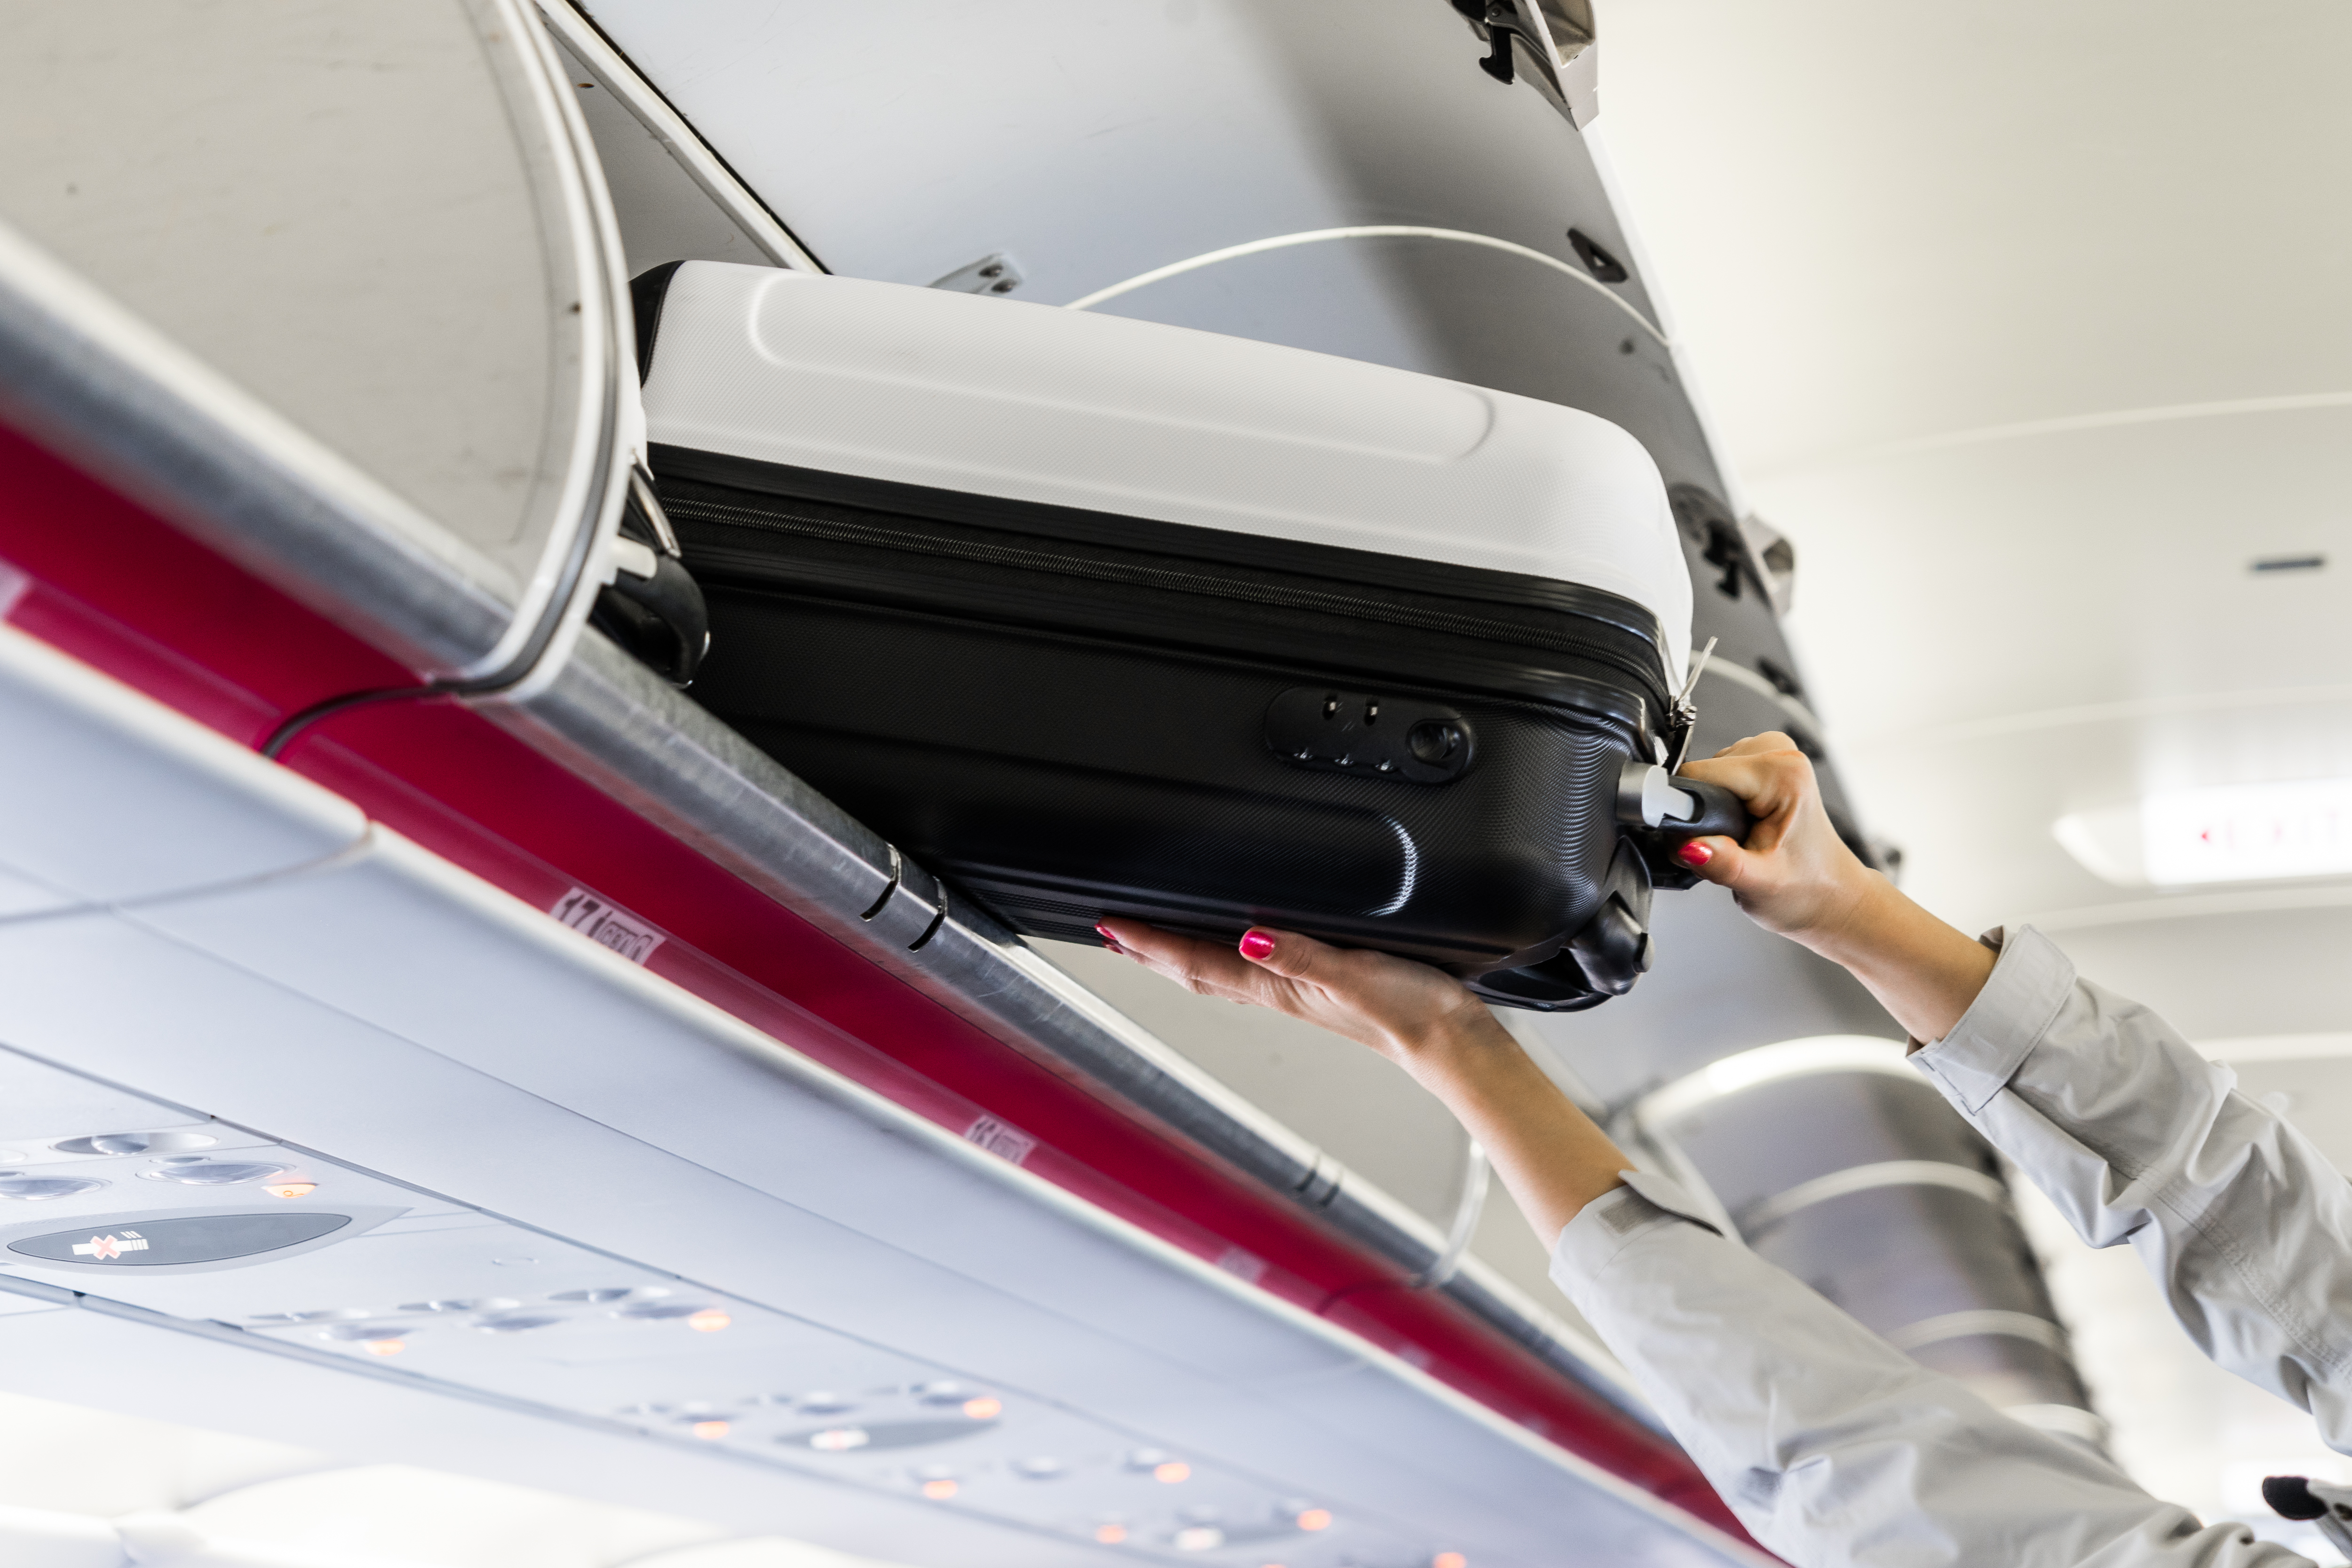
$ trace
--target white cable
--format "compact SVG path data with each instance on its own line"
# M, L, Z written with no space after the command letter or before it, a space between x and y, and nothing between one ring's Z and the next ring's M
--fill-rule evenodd
M1595 291L1640 325L1643 331L1663 347L1672 348L1665 335L1639 310L1581 268L1536 249L1506 240L1472 232L1416 226L1360 226L1308 231L1267 237L1222 248L1158 268L1071 301L1065 309L1082 310L1164 279L1230 259L1294 247L1337 240L1391 237L1432 239L1467 244L1505 252L1540 263Z
M1459 1270L1476 1232L1490 1184L1490 1163L1481 1144L1471 1139L1466 1147L1466 1163L1462 1188L1443 1250L1425 1271L1412 1281L1414 1289L1433 1289L1448 1283Z

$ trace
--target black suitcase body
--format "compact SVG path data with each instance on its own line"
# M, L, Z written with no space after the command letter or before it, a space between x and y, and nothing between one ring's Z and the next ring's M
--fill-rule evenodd
M1417 957L1467 977L1491 1000L1557 1010L1622 994L1648 964L1646 918L1659 846L1628 834L1618 805L1621 777L1673 753L1678 724L1661 617L1628 596L1588 584L856 473L677 443L692 418L665 419L664 386L685 374L662 356L677 300L640 300L652 368L647 397L660 500L708 602L713 639L693 695L753 742L1018 931L1089 943L1106 914L1231 940L1254 922ZM955 295L957 308L1006 314L1019 307Z

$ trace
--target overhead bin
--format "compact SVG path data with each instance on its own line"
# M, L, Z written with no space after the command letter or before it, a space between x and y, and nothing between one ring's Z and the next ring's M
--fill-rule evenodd
M943 909L919 861L898 850L711 719L613 640L577 632L605 577L637 557L623 547L634 377L591 373L594 295L562 290L545 254L524 298L551 308L543 342L575 381L539 366L541 390L568 387L580 419L559 426L579 468L534 472L542 510L518 510L511 551L459 500L444 515L398 453L331 424L299 377L271 381L269 362L240 362L136 268L100 277L103 246L86 256L63 220L47 230L28 196L0 239L0 614L14 630L287 764L282 773L232 746L161 745L147 762L10 778L26 795L13 820L51 826L68 808L188 835L221 830L207 852L141 859L152 837L101 827L79 846L90 853L69 865L54 833L37 845L7 844L0 891L12 933L54 955L57 983L36 1020L30 992L16 992L6 1038L44 1032L61 1057L95 1038L88 1003L163 1005L117 1038L158 1051L214 1085L180 1079L174 1088L125 1058L121 1080L104 1091L162 1108L100 1115L78 1103L56 1076L16 1131L32 1165L80 1162L88 1173L31 1179L107 1186L50 1193L91 1234L58 1240L70 1226L10 1231L34 1250L21 1269L54 1267L73 1287L12 1275L4 1318L26 1348L20 1365L50 1355L139 1371L110 1381L109 1397L231 1402L242 1383L307 1391L269 1405L273 1421L342 1406L341 1379L396 1390L411 1432L446 1422L519 1416L508 1431L562 1429L546 1451L646 1439L615 1412L548 1373L563 1400L549 1401L503 1381L518 1373L502 1330L467 1320L443 1380L416 1370L425 1331L398 1352L307 1338L308 1323L266 1323L257 1313L387 1310L431 1300L490 1301L453 1274L394 1292L390 1275L336 1307L256 1307L235 1330L203 1315L231 1311L278 1268L310 1272L411 1252L412 1233L523 1226L610 1258L617 1279L537 1293L638 1289L646 1272L685 1275L749 1303L740 1324L764 1322L784 1289L721 1288L698 1258L735 1266L759 1216L728 1230L604 1232L616 1213L635 1225L684 1201L659 1196L675 1181L711 1193L716 1144L705 1144L714 1105L747 1111L731 1079L688 1094L677 1146L652 1178L656 1199L623 1179L642 1169L626 1141L600 1142L614 1162L570 1159L536 1165L516 1152L540 1090L497 1090L527 1058L561 1095L583 1068L573 1035L524 1005L492 1033L519 1056L452 1077L436 1049L389 1058L337 1089L293 1070L385 1034L431 1032L383 1013L351 1033L360 1010L415 1005L440 1018L470 996L518 1003L495 984L519 952L571 943L569 963L638 964L636 984L674 1004L682 994L735 1019L695 1047L709 1066L751 1037L787 1041L836 1089L845 1079L888 1096L880 1142L898 1149L944 1131L990 1152L977 1157L950 1151L946 1187L969 1181L971 1157L1020 1162L1024 1176L1012 1210L1104 1219L1124 1238L1097 1258L1144 1255L1201 1279L1253 1334L1276 1319L1299 1327L1301 1310L1323 1309L1322 1325L1304 1324L1315 1342L1354 1357L1403 1391L1395 1420L1354 1396L1371 1384L1325 1385L1340 1425L1391 1458L1402 1456L1439 1491L1485 1499L1484 1440L1444 1452L1442 1474L1421 1447L1432 1408L1451 1409L1533 1466L1527 1487L1580 1510L1588 1495L1623 1504L1630 1537L1662 1563L1741 1550L1710 1531L1728 1516L1587 1344L1474 1261L1448 1261L1447 1237L1192 1068L1027 949L977 905ZM398 1208L373 1183L424 1194L413 1214L195 1264L134 1222L225 1215L263 1189L271 1205L299 1205L263 1188L145 1178L165 1158L194 1157L341 1185L361 1207ZM467 915L418 948L436 917L379 941L347 933L331 947L347 979L355 972L385 987L372 999L323 1000L309 980L259 979L224 950L196 954L144 916L103 912L110 900L159 900L198 921L256 895L256 925L223 934L247 960L281 939L299 949L370 902L379 913ZM119 1146L111 1134L184 1133L245 1091L231 1083L322 1090L347 1119L304 1140L262 1106L205 1149ZM743 1474L717 1441L655 1425L659 1473L673 1498L735 1498ZM243 52L190 40L214 74L208 102L268 119L269 76L288 57L258 39ZM1041 1314L1061 1326L1076 1290L1137 1331L1135 1277L1109 1268L1030 1280ZM999 1215L957 1220L950 1205L863 1210L858 1223L874 1235L901 1222L982 1251L1015 1227ZM420 1175L427 1128L467 1157L530 1183L496 1203ZM187 179L181 213L128 199L111 210L128 236L167 248L172 228L203 195L236 195L236 182ZM181 227L183 271L209 286L240 276L239 267L194 254L216 243L232 260L245 231ZM534 47L504 9L465 10L477 55L511 47L525 72ZM933 1500L875 1490L824 1515L853 1542L857 1530ZM308 153L284 119L269 136L226 137L217 145L232 157L300 165ZM259 809L245 812L223 780L331 780L339 802L259 788ZM1106 1427L1137 1419L1135 1385L1112 1378L1084 1396ZM451 395L445 377L405 379L397 362L373 385L388 400ZM140 811L132 784L151 762L187 816ZM852 1162L808 1173L809 1190L876 1199ZM162 69L154 57L180 36L113 34L128 68ZM440 12L355 7L338 25L423 26ZM950 1538L1003 1542L981 1515L936 1512ZM498 1104L457 1114L427 1080L491 1092ZM646 1109L645 1082L670 1082L676 1063L650 1056L622 1100ZM104 62L68 39L39 58L89 72ZM289 35L318 46L300 63L321 73L344 58L318 32ZM1055 1537L1077 1560L1119 1560L1096 1537ZM933 1310L920 1291L885 1297L909 1322ZM476 875L502 890L448 901L450 888ZM157 91L202 125L201 106L168 81ZM908 1362L971 1371L972 1361L908 1350ZM941 1331L979 1333L984 1314L946 1314ZM541 563L580 563L571 585L533 575ZM468 297L477 315L514 306L515 295ZM687 1328L667 1343L745 1344ZM84 1261L71 1248L114 1237L115 1255ZM129 983L131 973L190 981L188 992ZM103 1291L85 1270L133 1261ZM1049 1362L1070 1347L1042 1332L1032 1348ZM559 162L562 144L501 129ZM324 224L352 205L287 209ZM437 90L463 91L421 66L411 79ZM417 205L403 220L428 227L449 215ZM244 1378L222 1368L241 1356L270 1368ZM418 1093L405 1120L383 1114L399 1094ZM91 697L91 712L121 718L117 697ZM1018 1247L988 1266L1013 1268L1033 1257ZM141 135L172 142L167 130L130 119ZM940 1548L941 1560L982 1561L985 1553ZM1016 1527L1021 1562L1043 1554ZM367 367L362 341L340 369ZM549 582L534 619L530 582ZM1423 1383L1411 1370L1425 1363L1438 1381ZM251 88L245 96L220 91L231 80Z
M1720 640L1695 689L1699 754L1769 728L1786 731L1814 758L1833 822L1874 864L1895 864L1867 835L1781 627L1790 557L1745 510L1736 477L1719 463L1666 306L1611 178L1609 121L1562 117L1531 41L1548 32L1564 62L1593 18L1574 0L1295 0L1095 9L912 0L892 45L891 69L909 89L882 99L867 90L871 30L854 12L773 12L688 0L593 0L597 25L835 272L916 285L948 279L983 258L1011 263L1011 296L1307 348L1538 397L1601 416L1635 436L1668 481L1695 588L1695 641ZM1661 967L1622 1002L1537 1028L1610 1103L1628 1111L1643 1089L1735 1052L1813 1036L1901 1034L1849 975L1751 925L1715 894L1662 900L1654 910ZM2027 1253L2013 1216L1982 1205L1957 1226L1906 1216L1891 1220L1913 1243L1973 1257L1991 1232L2004 1237L1992 1263L1958 1268L1940 1315L2021 1309L2016 1261ZM1822 1161L1943 1158L1951 1131L1938 1110L1864 1126L1824 1098L1798 1141ZM1812 1258L1809 1275L1842 1299L1859 1299L1893 1252L1852 1242ZM1325 1087L1311 1068L1249 1082L1265 1104L1316 1104ZM1910 1197L1893 1188L1820 1211L1833 1232L1849 1206L1903 1211ZM1192 1020L1209 1060L1234 1026L1215 1009ZM1186 1014L1174 1001L1151 1021L1184 1049ZM1480 68L1501 34L1512 79ZM1093 976L1092 952L1070 946L1055 958ZM1892 1332L1916 1327L1900 1314L1874 1324Z
M698 1484L738 1524L923 1562L1301 1563L1544 1563L1570 1538L1621 1562L1668 1565L1759 1562L1748 1550L1328 1323L1053 1187L1014 1160L915 1115L811 1059L828 1026L780 1010L766 1035L379 826L341 845L346 804L17 631L0 628L0 718L42 761L0 765L0 862L22 861L37 805L42 879L69 890L106 885L121 832L197 802L257 868L187 866L163 900L29 913L0 927L0 1341L19 1366L77 1353L99 1398L253 1431L236 1394L237 1357L271 1394L262 1433L300 1439L281 1392L292 1381L333 1407L339 1374L366 1405L441 1400L452 1424L488 1416L532 1448L531 1423L641 1507L697 1495L688 1454L730 1480ZM319 858L285 867L270 833L320 838ZM534 1474L530 1453L487 1461L499 1473Z

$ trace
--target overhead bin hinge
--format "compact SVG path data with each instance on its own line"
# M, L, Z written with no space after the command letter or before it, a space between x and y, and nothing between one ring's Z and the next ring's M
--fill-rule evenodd
M1517 54L1522 54L1534 68L1528 80L1580 130L1597 115L1593 26L1587 0L1452 0L1453 5L1491 50L1479 67L1496 80L1509 85L1518 79Z

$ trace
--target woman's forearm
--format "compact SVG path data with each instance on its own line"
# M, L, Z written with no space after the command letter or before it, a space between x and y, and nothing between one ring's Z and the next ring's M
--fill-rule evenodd
M1992 952L1916 903L1877 873L1856 868L1856 893L1834 921L1791 934L1798 942L1850 971L1917 1041L1938 1040L1951 1030L1985 986L1997 959Z
M1482 1147L1516 1202L1548 1246L1586 1204L1622 1184L1619 1173L1632 1163L1591 1120L1563 1093L1498 1023L1481 1011L1413 1054L1404 1064L1414 1079L1443 1101Z

